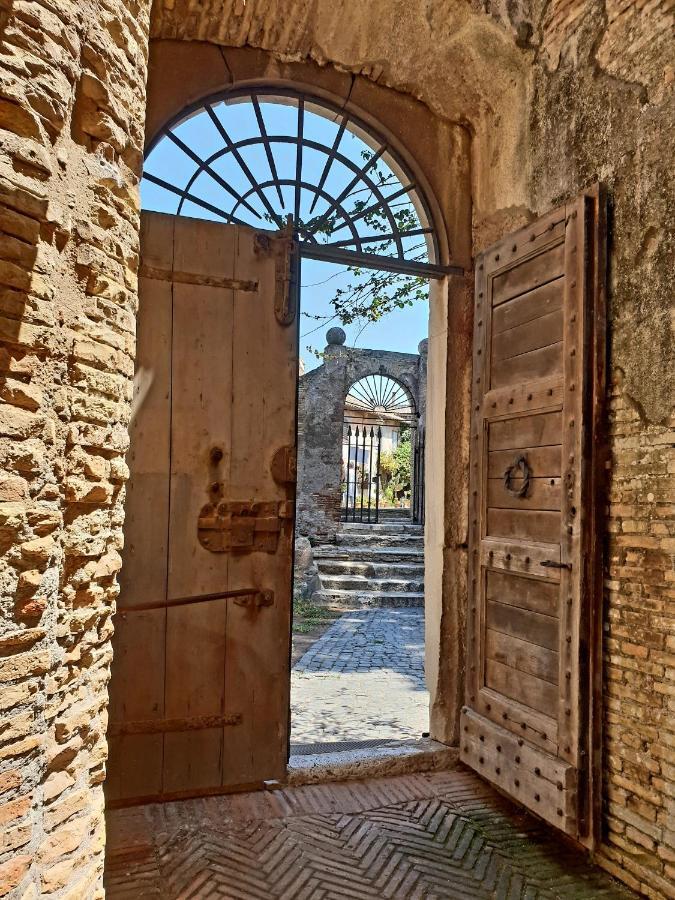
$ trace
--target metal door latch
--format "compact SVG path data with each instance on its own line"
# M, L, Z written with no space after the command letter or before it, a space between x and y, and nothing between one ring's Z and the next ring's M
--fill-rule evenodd
M233 602L237 605L250 608L252 607L258 609L262 607L268 607L274 605L274 592L270 590L264 590L236 598Z
M564 569L572 569L572 564L568 563L557 562L553 560L545 560L539 564L543 567L549 568Z

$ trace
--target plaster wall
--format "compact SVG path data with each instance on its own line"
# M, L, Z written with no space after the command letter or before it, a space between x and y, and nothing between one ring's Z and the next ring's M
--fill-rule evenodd
M296 78L309 62L315 86L373 113L410 151L436 198L449 238L446 255L469 270L473 253L601 177L612 200L610 223L609 341L612 379L605 613L604 840L597 859L630 885L652 897L672 897L675 878L675 616L673 590L675 443L671 405L675 375L672 332L674 95L672 0L373 0L366 4L336 0L155 0L151 25L154 39L179 46L186 64L167 68L159 42L149 89L152 101L147 134L196 95L239 78L255 55L264 56L264 77ZM111 625L122 536L124 463L133 366L138 224L137 179L142 158L149 0L6 0L0 9L0 428L0 537L2 729L0 733L0 886L5 897L99 897L104 836L101 812ZM442 740L455 738L452 712L460 699L466 560L466 450L471 304L469 285L452 278L445 303L432 308L428 393L443 400L428 412L428 428L443 432L445 445L428 435L428 469L438 473L438 498L426 517L429 546L436 562L426 581L442 600L432 626L444 653L427 647L427 667L436 698L431 725Z

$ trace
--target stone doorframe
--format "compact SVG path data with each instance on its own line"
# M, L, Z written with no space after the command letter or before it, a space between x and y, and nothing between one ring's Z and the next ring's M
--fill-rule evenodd
M159 40L150 44L146 129L146 146L150 146L162 127L185 108L211 94L231 87L258 84L295 87L342 106L386 136L417 177L420 190L425 194L438 235L440 262L463 266L467 275L431 282L426 423L426 478L427 486L425 541L426 634L425 639L426 677L430 695L430 733L434 739L456 745L463 692L465 611L467 600L467 541L469 405L471 368L472 319L470 134L465 127L443 120L413 98L326 66L320 67L311 63L282 63L267 52L248 48L225 48L199 42Z

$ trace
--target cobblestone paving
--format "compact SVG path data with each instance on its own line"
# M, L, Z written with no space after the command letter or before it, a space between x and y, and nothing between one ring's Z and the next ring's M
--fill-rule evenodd
M424 610L404 609L357 610L347 613L332 625L294 666L291 685L291 740L295 743L305 743L418 737L428 729L428 694L424 681Z

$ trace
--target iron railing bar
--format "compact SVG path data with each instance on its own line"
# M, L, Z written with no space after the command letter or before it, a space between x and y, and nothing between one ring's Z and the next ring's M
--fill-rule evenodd
M378 426L377 437L377 452L376 481L376 523L379 523L379 501L380 479L380 467L381 445L382 434L380 425Z
M360 399L370 402L370 397L366 391L365 386L365 379L361 379L354 383L350 389L348 397L354 396Z
M368 497L368 522L371 523L371 509L372 487L372 472L374 431L372 425L370 431L370 442L369 465Z
M351 438L352 432L349 424L347 432L347 451L346 474L346 484L345 507L345 518L348 519L349 499L350 464Z
M381 404L388 410L392 401L401 394L401 387L397 382L391 379L383 385Z
M269 140L257 94L252 94L251 99L259 129L261 134L263 144L273 180L278 183L278 175ZM284 201L279 184L277 183L277 192L282 209L284 209Z
M195 204L200 206L232 224L246 225L246 223L229 213L188 192L184 189L179 188L150 173L146 172L142 176L152 183L164 189L177 195L182 198L179 208L186 199Z
M382 206L382 200L360 211L351 217L353 222L368 215ZM416 183L409 183L406 187L402 188L398 191L388 197L384 198L384 202L391 205L391 201L408 192L416 187Z
M317 246L331 246L328 244L319 244L312 232L308 230L308 224L299 222L297 224L298 229ZM349 227L353 235L359 237L355 227L351 222L345 209L340 205L338 209L344 220L346 227ZM297 183L291 179L280 179L280 184L285 185L293 185ZM314 191L314 186L307 182L300 182L300 186ZM260 183L260 187L264 187L273 186L274 182L269 180ZM246 199L253 193L255 189L251 188L243 195ZM322 195L326 197L329 201L333 199L326 191L322 191Z
M296 223L300 222L301 191L302 187L302 172L303 158L304 136L304 101L301 97L298 102L298 115L297 126L298 132L297 136L296 157L296 171L294 201L294 219Z
M273 218L279 228L283 229L285 224L281 218L277 215L266 196L259 187L247 164L240 153L237 145L232 140L222 123L213 110L211 105L207 103L204 107L226 144L225 151L221 150L214 154L206 161L210 162L214 161L214 157L219 158L227 152L231 152L237 162L267 210L269 215ZM253 142L259 143L259 138ZM253 143L249 138L249 143Z
M256 210L249 204L243 201L241 195L232 188L212 167L206 160L204 160L197 154L175 134L169 130L165 133L169 139L198 166L198 171L192 175L191 180L193 184L200 173L205 172L218 184L237 201L242 203L246 208L258 218L262 218Z
M366 441L366 428L364 424L363 430L362 451L362 467L361 488L360 511L360 519L362 523L363 521L364 491L363 478L365 475L365 463Z
M337 148L343 136L349 117L345 114L343 117L333 144L329 152L317 186L318 191L322 190L337 153ZM309 214L311 215L318 200L318 193L317 193L310 207Z
M325 244L310 245L301 243L299 250L301 257L340 264L350 267L365 268L429 279L442 279L449 275L464 276L465 272L464 267L453 265L440 265L393 257L386 257L349 250Z
M376 196L384 199L381 193L375 184L368 176L368 172L378 161L386 150L386 143L380 147L380 149L367 161L366 165L358 169L354 178L343 190L335 202L340 203L349 196L350 192L361 179L370 188ZM335 207L331 205L317 221L316 225L319 226L329 218ZM396 224L391 214L385 206L385 211L392 227L392 231L396 229ZM397 248L400 252L399 256L403 256L402 248Z
M384 233L380 235L359 236L359 243L366 244L395 240L396 238L409 237L432 233L432 228L425 228L423 229L417 229L406 232L388 233ZM348 247L356 242L353 240L342 240L340 241L333 241L328 245L336 247Z

